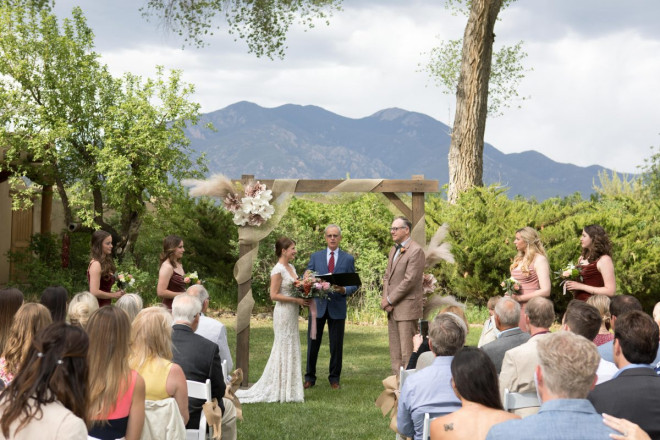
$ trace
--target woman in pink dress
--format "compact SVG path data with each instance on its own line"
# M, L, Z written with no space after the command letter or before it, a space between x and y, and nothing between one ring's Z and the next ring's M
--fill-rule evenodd
M163 251L160 256L160 265L157 289L157 293L158 297L162 298L162 302L170 311L172 308L172 303L174 298L186 291L187 286L184 280L185 274L181 261L183 255L185 251L183 240L179 237L175 235L170 235L165 238L163 242Z
M590 225L585 227L580 238L582 252L578 264L582 278L582 282L574 281L567 281L566 286L567 290L572 291L575 299L586 301L591 295L606 295L610 297L614 296L616 289L616 285L613 261L611 257L611 243L607 234L603 228L599 225Z
M525 227L516 231L514 243L518 252L510 267L511 277L515 279L520 286L519 292L512 297L521 304L521 312L519 325L522 331L528 331L526 321L526 315L524 311L525 305L530 299L536 296L549 297L551 288L550 275L550 269L543 245L541 242L538 232L533 228L529 227Z

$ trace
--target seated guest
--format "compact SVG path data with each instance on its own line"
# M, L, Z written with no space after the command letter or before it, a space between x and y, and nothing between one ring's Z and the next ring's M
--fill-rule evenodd
M398 401L397 428L401 434L419 440L422 436L424 414L429 413L433 417L450 413L459 409L462 405L453 391L450 383L451 377L451 363L456 352L464 346L467 330L463 321L453 313L439 313L429 325L429 347L436 357L431 365L408 377L404 384Z
M431 440L453 440L465 439L484 440L491 426L504 421L520 417L504 411L498 388L498 377L493 364L489 357L480 349L472 347L465 347L457 352L451 364L452 387L457 397L461 400L462 408L450 414L437 418L431 422L430 429Z
M598 412L605 413L628 420L637 424L653 438L660 438L660 380L651 365L658 350L659 328L650 316L641 311L633 311L616 316L615 335L613 353L615 363L620 370L613 379L595 387L588 397Z
M87 368L86 357L88 346L88 337L82 329L70 326L61 321L42 329L35 337L26 357L24 366L14 379L2 393L0 401L0 430L2 438L21 440L86 440L88 436L85 420L85 404L87 400Z
M99 307L99 303L97 297L86 291L76 293L71 300L68 307L68 315L67 319L70 324L84 328L89 318Z
M131 325L127 314L118 307L106 306L96 311L90 318L86 327L90 342L87 359L89 370L88 388L89 396L87 415L91 425L89 432L90 436L98 439L111 440L122 438L126 440L139 440L143 427L145 415L145 382L135 371L129 368L128 361Z
M593 295L588 298L586 302L596 308L601 316L601 325L597 335L594 339L594 343L598 346L602 345L613 340L614 334L610 331L611 323L611 315L609 310L611 301L609 297L605 295Z
M40 302L49 309L53 322L64 321L66 317L67 311L68 292L63 286L50 286L43 291L41 297Z
M652 314L654 320L659 327L660 327L660 302L659 302L655 304Z
M504 390L507 389L511 392L524 393L536 393L536 387L534 379L534 373L538 364L537 343L550 334L549 329L555 318L553 302L546 298L537 296L530 299L526 305L526 325L531 335L530 339L526 342L505 352L501 372L499 376L499 387L501 395L504 396ZM538 412L538 407L516 409L514 413L524 417Z
M611 435L611 438L618 440L651 440L648 434L642 430L639 426L625 419L615 417L607 414L603 414L603 423L622 434L620 435Z
M171 397L175 399L184 424L188 422L189 417L188 408L188 395L186 378L181 367L172 362L172 315L163 307L149 307L139 312L132 324L131 333L131 354L129 358L130 368L135 369L145 382L145 399L152 401L159 401Z
M617 295L612 298L610 303L611 325L612 328L615 332L616 321L617 317L625 313L635 310L642 311L643 309L639 300L633 296L629 295ZM599 355L604 359L610 362L614 362L613 353L613 340L598 346Z
M128 293L119 298L114 305L124 310L127 314L131 323L143 307L143 301L141 297L137 294L133 293Z
M5 344L9 336L9 333L15 314L22 304L24 299L23 294L20 290L13 288L0 290L0 353L4 350Z
M222 412L222 439L236 439L236 413L233 403L229 400L224 398L226 386L222 371L218 345L195 333L198 326L201 312L201 304L196 297L185 294L174 297L172 305L172 314L174 322L172 333L172 341L174 349L174 356L173 361L181 365L187 380L199 382L211 381L212 397L217 399L219 408ZM189 406L190 419L186 427L190 429L198 429L203 400L195 399L189 399Z
M517 301L510 297L504 297L497 302L495 309L495 321L499 334L496 340L481 347L494 363L497 373L500 374L501 369L504 356L507 351L528 341L531 334L523 332L519 327L520 313L520 305Z
M0 361L0 378L6 385L10 383L18 372L29 351L35 336L44 328L52 323L51 314L49 310L43 305L34 303L25 303L20 307L15 316L9 334L8 343Z
M566 439L595 440L608 439L613 430L604 425L601 417L586 398L596 379L596 371L600 360L595 345L584 337L565 331L552 334L537 343L539 362L536 371L538 385L537 390L542 403L539 412L519 420L511 420L492 426L486 438L488 440L547 440Z
M227 373L232 372L233 364L228 344L226 328L222 323L212 318L205 316L207 310L209 305L209 294L202 284L195 284L187 289L187 294L198 298L202 305L202 312L200 316L198 328L195 333L204 337L217 345L219 349L220 358L227 361Z
M430 351L428 343L428 337L422 338L421 334L416 334L413 338L413 350L406 369L416 369L419 356L424 353ZM466 330L467 328L469 333L469 323L464 312L464 307L457 305L450 305L441 309L439 313L453 313L460 318L465 324Z
M500 296L494 296L489 299L487 303L487 307L489 314L489 318L484 322L482 332L477 346L481 347L484 345L497 339L497 330L495 326L494 313L495 306L502 297Z
M575 299L570 301L565 312L562 323L562 329L568 331L572 332L593 341L602 321L600 314L596 308L587 302ZM618 369L614 363L605 360L601 358L597 372L597 385L609 380L617 373ZM606 297L603 295L593 295L592 297Z

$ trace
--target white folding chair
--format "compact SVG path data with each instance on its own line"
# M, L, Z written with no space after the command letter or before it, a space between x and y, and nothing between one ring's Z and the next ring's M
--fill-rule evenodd
M429 413L425 413L423 425L423 433L422 440L428 440L430 436L430 417Z
M505 389L504 392L503 406L505 411L511 412L515 410L523 408L537 407L541 406L537 395L538 394L529 392L527 393L520 393L510 392L509 389Z
M226 383L228 380L228 375L227 360L225 359L226 360L222 360L222 369L223 377Z
M211 388L211 382L208 378L205 383L187 380L188 394L189 398L203 399L207 402L212 401ZM203 411L201 410L199 428L197 429L186 429L186 440L203 440L207 439L206 432L207 422ZM210 438L212 438L212 431ZM213 429L210 426L209 429Z
M406 378L412 374L416 373L417 369L413 369L407 370L402 367L400 367L400 375L399 388L399 392L401 391ZM405 438L401 436L400 436L397 432L396 436L396 440L401 440Z

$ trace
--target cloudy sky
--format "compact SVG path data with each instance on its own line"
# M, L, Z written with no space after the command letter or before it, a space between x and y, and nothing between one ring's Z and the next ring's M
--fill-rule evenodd
M246 45L220 30L204 49L188 47L182 50L182 39L163 30L157 23L145 21L138 10L141 3L128 0L57 0L57 13L65 17L76 3L81 5L96 36L96 48L112 72L119 75L127 71L151 77L157 65L183 70L185 80L196 85L196 99L207 113L240 101L250 101L268 108L290 103L319 106L345 117L360 118L392 106L425 114L452 125L456 97L443 94L419 67L428 61L428 52L442 40L461 38L467 20L463 15L454 16L437 0L344 0L343 10L332 17L329 27L321 22L310 32L295 27L289 35L287 56L282 60L259 59L248 53ZM497 46L523 41L528 57L524 64L530 69L520 87L519 95L531 97L519 108L508 109L503 116L487 120L486 141L505 153L536 150L559 162L568 162L583 166L598 164L623 172L634 172L651 153L650 146L660 146L660 35L660 3L656 0L519 0L501 13L495 29Z

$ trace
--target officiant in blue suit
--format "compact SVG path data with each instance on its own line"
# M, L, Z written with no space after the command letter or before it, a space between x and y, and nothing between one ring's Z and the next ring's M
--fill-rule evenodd
M316 325L316 334L314 339L311 313L308 324L307 361L304 388L306 389L315 385L316 379L316 366L324 328L327 321L328 327L330 351L329 379L330 385L333 389L339 389L342 366L343 341L347 307L345 299L357 290L357 286L333 286L333 290L326 299L314 298L317 310ZM353 256L339 249L342 236L340 227L331 223L325 229L325 237L327 248L312 254L307 269L319 274L334 273L355 273Z

